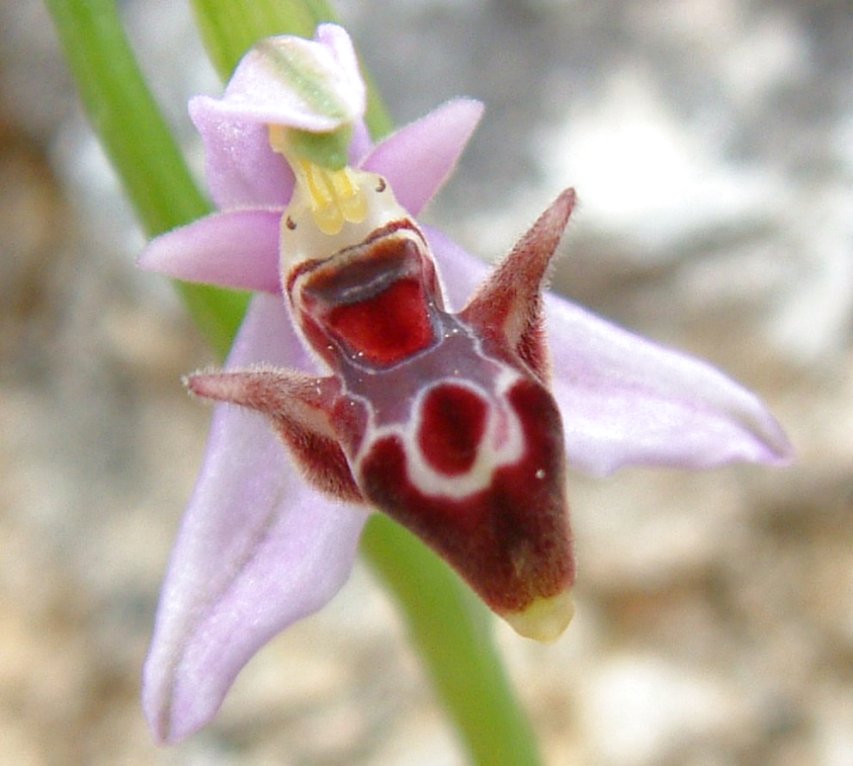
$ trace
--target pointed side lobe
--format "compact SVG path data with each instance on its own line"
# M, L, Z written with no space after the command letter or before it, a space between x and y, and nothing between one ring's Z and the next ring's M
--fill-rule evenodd
M248 209L213 214L157 237L149 243L138 258L137 265L144 270L159 272L178 279L230 288L273 293L280 293L280 279L278 269L278 251L280 210Z
M561 297L549 293L545 297L545 317L553 370L552 388L563 416L569 466L598 477L630 465L662 465L693 469L710 468L736 462L755 462L781 466L791 461L793 449L779 424L758 397L707 363L639 337ZM470 254L440 232L427 227L426 233L442 274L450 305L457 306L489 272L489 265Z
M544 212L477 292L461 314L462 319L476 328L486 337L491 337L508 346L542 379L547 379L547 352L542 312L542 292L548 269L569 219L575 200L574 190L568 189Z
M335 378L317 378L286 370L258 370L197 374L187 377L187 386L192 393L205 398L231 403L252 409L266 416L289 449L309 482L318 489L343 502L362 502L362 497L356 485L330 420L334 397L340 391L340 385Z

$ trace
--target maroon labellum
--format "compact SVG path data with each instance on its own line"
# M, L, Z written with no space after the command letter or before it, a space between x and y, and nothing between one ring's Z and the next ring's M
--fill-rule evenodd
M289 370L270 369L192 375L188 385L197 395L247 406L266 414L309 480L320 489L341 499L374 505L414 532L453 565L485 602L523 634L546 640L558 636L571 617L570 589L574 576L566 496L565 457L561 417L548 387L549 375L541 311L543 281L574 204L573 190L565 191L540 218L458 315L446 311L432 254L421 230L408 216L387 221L357 243L322 257L284 266L283 282L297 328L332 374L319 379ZM288 218L288 232L298 233L298 224Z

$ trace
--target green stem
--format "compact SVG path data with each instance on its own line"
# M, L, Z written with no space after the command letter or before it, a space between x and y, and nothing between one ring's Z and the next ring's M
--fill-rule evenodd
M379 515L368 524L363 543L364 555L398 602L438 694L451 715L474 762L491 766L532 766L539 763L535 738L507 679L491 635L491 616L449 568L409 533ZM149 236L188 223L210 211L194 182L178 147L142 77L118 16L115 0L46 0L91 120L117 170ZM334 18L326 0L192 0L203 36L218 70L225 75L232 71L242 53L261 37L283 33L310 35L317 21ZM212 288L184 285L180 287L194 317L219 353L224 355L238 327L246 304L246 296ZM391 123L376 94L372 91L367 119L374 136L389 132Z
M535 736L514 695L492 637L493 620L489 612L448 566L409 532L384 516L375 514L367 525L362 540L362 551L373 569L381 578L397 602L406 620L409 633L432 679L436 692L455 721L473 762L485 766L526 766L539 763Z
M117 172L146 232L153 236L190 222L210 212L210 206L198 189L163 117L146 85L123 29L114 0L46 0L90 120ZM249 296L212 287L177 283L177 287L199 327L219 355L226 355L244 313Z
M185 164L184 159L145 84L118 18L114 0L47 0L47 6L53 15L67 58L93 126L122 177L126 191L138 213L144 227L149 234L156 234L197 218L211 211L210 206L196 187Z
M273 2L250 0L190 0L202 38L210 58L223 80L228 80L241 56L261 38L279 34L290 34L305 37L312 37L317 22L334 20L334 14L325 2L307 4L302 0L280 0Z

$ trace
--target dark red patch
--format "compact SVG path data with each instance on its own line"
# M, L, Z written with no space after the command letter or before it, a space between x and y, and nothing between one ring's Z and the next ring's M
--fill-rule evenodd
M388 365L400 361L429 346L434 340L422 284L413 278L399 280L383 291L367 300L338 306L330 310L323 321L337 337L345 342L351 352L363 355L366 361L382 365Z
M473 466L485 429L487 414L486 404L480 396L468 389L457 385L443 384L432 389L426 397L422 409L422 420L417 439L425 457L434 469L450 476L466 473Z
M384 437L373 446L361 467L359 484L366 498L418 535L455 567L491 608L501 613L521 611L537 598L556 595L572 582L574 575L565 491L565 462L561 424L555 402L544 387L530 380L516 384L507 396L523 425L526 448L519 462L496 470L490 487L457 502L442 495L440 485L432 495L423 493L409 481L403 445L397 437Z
M416 242L391 230L381 236L368 238L365 242L309 267L301 264L292 270L288 278L288 289L299 289L294 304L300 307L300 320L308 340L326 359L330 358L329 341L333 341L343 353L366 364L380 367L392 365L431 345L434 339L431 316L436 304L429 290L437 287L434 270ZM299 288L294 288L297 275L300 279Z

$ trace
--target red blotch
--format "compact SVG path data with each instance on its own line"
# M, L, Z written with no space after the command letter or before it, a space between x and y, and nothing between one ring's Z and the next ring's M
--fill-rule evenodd
M485 429L487 414L486 404L480 396L465 387L444 384L437 386L427 394L422 409L422 420L418 435L418 442L425 457L434 469L450 476L466 473L473 466Z
M362 354L368 361L383 365L388 365L402 360L430 345L433 340L433 335L422 285L415 278L405 278L396 281L385 290L367 300L335 307L327 315L324 323L355 352Z
M409 480L405 444L396 436L384 437L372 445L360 468L359 484L367 500L410 529L453 565L493 610L503 613L522 611L536 598L553 596L565 589L575 578L565 494L565 461L561 423L555 403L544 387L532 381L522 381L511 390L507 398L522 423L526 448L519 462L496 469L489 486L470 496L456 500L443 496L439 485L433 493L424 493Z

